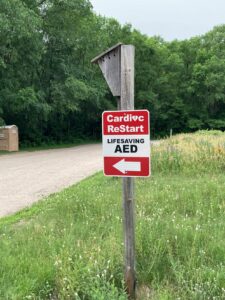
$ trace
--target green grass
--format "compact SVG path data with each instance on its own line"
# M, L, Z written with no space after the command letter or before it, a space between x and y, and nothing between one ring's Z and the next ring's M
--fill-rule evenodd
M20 152L23 151L29 152L45 150L56 149L68 148L77 146L82 145L92 144L96 143L100 143L100 141L98 140L78 140L72 143L60 143L44 144L37 146L30 146L22 145L19 150ZM15 152L1 151L0 149L0 155L5 155L18 153L19 152Z
M152 150L152 178L136 180L136 255L138 286L138 299L167 300L181 299L188 300L225 299L225 164L225 158L221 142L225 140L223 133L219 137L202 134L182 135L166 141ZM123 282L123 246L121 188L121 179L105 178L99 173L74 186L50 197L28 209L0 221L0 299L74 299L119 300L126 299Z
M100 141L99 140L89 139L79 139L73 142L63 143L56 143L44 144L37 146L30 146L22 145L20 148L21 151L37 151L42 150L55 149L68 148L81 145L88 144L100 143Z
M4 151L0 150L0 155L4 155L9 154L15 153L13 152Z

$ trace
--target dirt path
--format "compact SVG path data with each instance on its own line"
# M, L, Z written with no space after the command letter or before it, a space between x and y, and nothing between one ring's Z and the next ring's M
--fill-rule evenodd
M54 192L57 192L65 188L102 169L101 144L96 145L87 145L64 149L51 150L32 152L25 152L16 154L0 156L0 217L13 213Z

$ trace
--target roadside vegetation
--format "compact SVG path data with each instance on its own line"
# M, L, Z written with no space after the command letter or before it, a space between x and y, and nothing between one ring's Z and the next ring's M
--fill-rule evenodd
M9 152L7 151L1 151L0 149L0 155L9 154Z
M53 149L60 149L73 147L81 145L85 145L97 143L100 143L100 140L88 139L84 139L80 140L78 139L73 142L69 143L54 143L48 144L42 143L41 145L37 146L24 146L20 147L19 151L26 151L30 152L37 151ZM1 151L0 149L0 155L14 154L19 152L15 152Z
M20 147L20 151L30 151L28 152L36 151L54 149L60 149L73 147L81 145L85 145L89 144L100 143L100 140L88 138L89 139L77 139L72 142L68 143L63 142L57 143L42 143L38 146L28 146L22 145L24 146Z
M225 139L225 133L218 131L202 131L194 134L182 134L163 141L152 149L152 178L136 180L136 248L138 291L138 299L165 300L181 299L186 300L225 300ZM17 214L0 220L0 299L72 299L119 300L126 299L123 282L123 246L121 188L121 180L116 178L106 178L100 173L66 190L45 199L32 207Z

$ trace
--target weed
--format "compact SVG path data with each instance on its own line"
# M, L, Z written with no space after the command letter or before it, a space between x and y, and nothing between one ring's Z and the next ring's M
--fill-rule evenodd
M223 133L197 132L199 133L179 135L164 141L158 146L152 149L152 166L153 174L150 179L136 179L136 263L139 299L164 300L208 300L225 300L225 218L225 166L224 143L225 137ZM121 179L105 178L99 173L70 188L51 196L35 205L31 209L25 210L11 217L2 219L0 225L0 299L92 299L101 300L126 299L123 280L123 246L121 188Z

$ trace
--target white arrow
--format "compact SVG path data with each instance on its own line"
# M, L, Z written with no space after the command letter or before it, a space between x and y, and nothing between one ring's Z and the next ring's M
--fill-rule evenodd
M126 162L125 159L123 159L121 160L115 164L114 163L113 167L121 172L121 173L126 174L126 172L131 171L137 171L135 172L141 171L141 163L139 162Z

